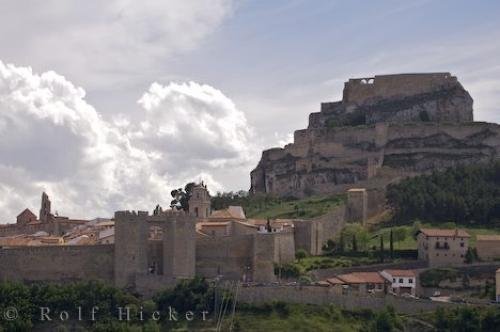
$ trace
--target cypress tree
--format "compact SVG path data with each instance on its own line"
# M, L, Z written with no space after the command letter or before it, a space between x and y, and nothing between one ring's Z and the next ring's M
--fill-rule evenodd
M344 244L343 233L340 234L339 247L339 253L343 253L344 251Z
M393 237L393 231L391 227L390 234L390 256L392 260L394 258L394 254Z
M383 262L384 262L384 247L383 236L381 233L380 238L380 261Z

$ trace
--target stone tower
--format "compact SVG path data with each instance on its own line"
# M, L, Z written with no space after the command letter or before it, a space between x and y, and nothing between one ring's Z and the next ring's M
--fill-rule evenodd
M192 189L192 194L189 200L189 215L199 218L206 218L211 215L210 200L210 196L206 186L203 183L195 185Z
M367 221L367 211L368 197L366 189L362 188L354 188L347 191L347 215L348 221L355 222L359 222L363 224Z
M195 275L195 259L196 237L196 232L195 228L196 220L194 217L178 211L168 211L163 215L167 217L163 224L163 276L174 278L193 278Z
M115 285L118 287L131 287L135 286L135 278L137 274L146 274L148 270L147 258L148 238L148 212L140 211L117 211L115 214L115 254L114 261Z
M44 223L49 221L51 217L51 202L49 199L48 195L44 192L42 193L41 202L41 206L40 210L39 217L40 222Z

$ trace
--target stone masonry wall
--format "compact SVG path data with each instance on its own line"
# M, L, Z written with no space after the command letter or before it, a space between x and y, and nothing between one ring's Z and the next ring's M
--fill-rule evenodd
M332 304L338 305L348 310L364 309L381 310L388 306L393 306L397 312L407 314L414 314L420 312L424 312L433 311L439 307L452 308L458 306L458 304L440 302L418 299L409 299L391 296L380 297L374 296L342 295L335 291L333 287L309 286L258 286L254 287L242 287L238 294L238 300L243 303L256 304L270 303L276 301L281 301L289 303L294 303L315 304L319 305Z
M352 79L345 83L343 95L343 102L352 103L362 104L367 102L374 98L388 98L415 95L450 87L458 83L457 78L447 73L431 73L427 74L407 74L385 75L376 75L375 77Z
M240 280L245 274L250 275L253 264L253 235L239 235L241 236L223 237L216 237L198 238L196 241L196 274L209 278L213 278L222 275L228 279L233 279Z
M0 281L57 281L62 282L66 281L89 280L101 280L113 282L114 250L114 245L97 245L93 246L58 246L26 247L6 248L0 249Z

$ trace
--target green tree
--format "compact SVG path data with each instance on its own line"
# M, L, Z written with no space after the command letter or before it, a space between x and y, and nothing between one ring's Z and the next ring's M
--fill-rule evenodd
M353 234L352 237L352 248L353 252L357 252L358 250L356 238L356 234Z
M407 236L407 231L405 227L396 227L393 233L394 241L399 244L401 242L405 241L405 240Z
M296 259L300 261L301 260L307 257L308 256L307 252L303 249L298 249L295 254Z
M353 243L356 242L356 250L360 250L363 251L367 250L368 245L370 240L370 234L364 226L358 223L352 223L343 228L341 234L344 238L352 239ZM353 240L355 236L356 240Z
M391 227L390 234L390 256L392 260L394 257L394 248L393 231Z
M173 199L170 204L171 208L176 208L174 209L180 210L189 211L189 198L190 200L192 194L192 190L195 185L195 183L194 182L190 182L183 188L185 189L179 188L171 191L171 195Z
M475 259L475 256L472 248L469 247L466 253L465 257L465 261L467 264L471 264Z
M380 237L380 247L379 251L380 259L381 262L384 262L384 245L383 236L382 234L378 237Z
M344 253L345 244L344 243L344 234L341 232L339 240L339 244L338 251L340 254Z
M500 311L496 308L489 308L484 315L481 322L481 327L483 331L499 331L500 329Z

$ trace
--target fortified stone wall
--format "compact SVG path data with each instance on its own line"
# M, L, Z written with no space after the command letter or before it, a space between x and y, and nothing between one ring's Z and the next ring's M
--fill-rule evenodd
M294 220L294 239L296 251L297 250L303 249L311 255L320 255L322 251L321 248L323 240L323 223L319 221L313 220Z
M295 246L294 233L291 229L287 231L284 231L279 233L275 233L273 237L274 237L274 246L273 250L274 254L274 262L281 264L289 263L295 261Z
M376 310L382 310L388 306L392 306L398 313L411 314L422 311L433 311L440 307L449 308L453 308L459 306L459 304L441 302L419 299L408 299L399 297L389 296L380 297L378 296L362 296L351 294L346 295L338 294L333 287L311 286L258 286L254 287L243 287L239 290L238 299L241 302L251 304L261 304L279 301L290 303L312 304L321 305L334 304L342 307L348 310L369 309Z
M47 232L48 234L60 236L72 229L76 226L80 224L84 223L84 221L73 222L69 220L59 220L55 221L50 221L42 223L28 224L9 224L0 226L0 237L11 236L21 234L26 234L30 235L42 231Z
M343 101L349 103L363 104L375 98L384 99L397 97L408 96L425 93L451 87L458 84L457 78L449 73L430 73L426 74L407 74L385 75L377 75L373 77L350 79L345 83L343 95Z
M114 277L113 271L114 263L114 245L96 245L92 246L56 246L0 248L0 281L56 281L61 282L83 280L101 280L112 282Z
M213 278L221 275L228 279L234 279L239 280L244 276L251 278L253 267L253 235L239 235L241 236L221 237L216 237L198 238L196 241L196 274L209 278Z
M146 220L148 216L147 212L141 211L137 212L133 211L117 211L115 214L115 248L116 256L114 261L115 285L119 287L133 287L135 284L135 275L145 273L148 269L147 253L148 227Z
M186 216L179 215L171 217L163 223L163 246L164 268L163 275L176 278L178 277L187 278L194 277L195 273L195 267L196 245L194 244L196 240L195 220Z
M275 255L276 235L272 233L262 233L254 235L253 246L253 281L256 282L268 283L276 281L276 277L274 274Z

